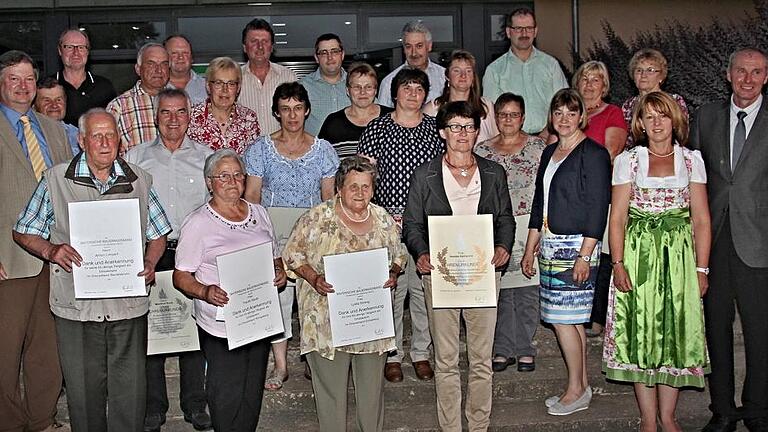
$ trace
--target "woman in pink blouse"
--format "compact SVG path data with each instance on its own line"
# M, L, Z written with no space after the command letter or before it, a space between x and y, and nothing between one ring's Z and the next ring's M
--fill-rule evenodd
M255 111L236 103L241 87L241 70L233 59L226 57L217 57L210 62L206 74L206 86L209 96L207 100L192 107L188 135L191 139L207 145L213 149L230 148L236 151L238 155L242 155L248 145L255 141L260 134L259 123Z

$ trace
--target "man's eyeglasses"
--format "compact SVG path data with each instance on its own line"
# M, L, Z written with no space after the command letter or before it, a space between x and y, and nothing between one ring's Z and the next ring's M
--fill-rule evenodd
M342 49L338 48L332 48L334 49L326 50L328 49L318 51L317 50L316 55L322 57L335 56L340 55L343 51Z
M84 45L62 44L61 46L64 51L73 52L71 51L85 52L89 50L89 46L85 45Z
M509 27L513 32L518 33L524 33L522 32L529 33L533 33L537 27L533 26L509 26Z

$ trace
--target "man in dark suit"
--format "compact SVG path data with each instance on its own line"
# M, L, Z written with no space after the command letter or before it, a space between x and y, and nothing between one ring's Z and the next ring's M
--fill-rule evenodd
M20 51L8 51L0 56L0 196L2 200L0 207L0 424L0 429L9 431L54 430L54 418L62 382L53 317L48 306L49 290L49 272L47 264L25 251L11 239L11 230L19 214L33 193L44 170L73 158L64 129L58 122L32 110L32 103L36 93L37 70L31 57ZM19 377L23 364L24 390L22 393Z
M768 431L768 299L768 229L765 223L768 219L768 105L764 101L762 89L768 78L766 54L756 49L740 49L730 56L727 74L733 93L729 101L708 104L700 108L693 121L690 137L692 146L701 150L707 168L709 201L712 218L713 244L710 261L711 265L710 287L705 299L706 330L712 373L709 378L712 418L704 428L704 432L735 431L737 422L743 418L748 431ZM741 399L742 407L737 409L734 399L733 323L735 316L735 304L738 308L743 330L747 369Z

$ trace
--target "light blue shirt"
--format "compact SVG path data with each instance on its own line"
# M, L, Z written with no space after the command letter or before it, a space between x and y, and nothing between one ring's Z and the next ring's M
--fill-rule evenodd
M52 162L49 149L37 117L31 108L25 113L20 113L9 107L0 103L0 110L7 120L14 131L17 139L21 145L25 155L29 160L29 155L24 132L24 127L20 119L22 115L28 115L32 129L39 142L41 152L47 168L52 167Z
M425 71L428 77L430 85L430 89L424 103L430 102L442 94L445 83L445 68L435 63L430 60ZM379 104L390 107L395 107L391 97L391 83L397 73L408 64L405 63L394 70L383 79L380 85L378 96Z
M483 96L493 102L503 93L510 92L522 96L525 102L525 121L522 129L527 133L537 134L546 127L549 105L554 94L561 89L569 87L568 83L557 60L553 57L533 47L533 51L527 61L523 61L510 50L489 65L486 69L483 79Z
M79 154L81 150L78 140L79 130L78 128L63 121L60 122L66 133L71 150L73 155Z
M304 77L299 81L308 92L311 108L310 113L305 124L305 131L313 136L317 136L323 123L328 115L332 113L340 110L350 105L350 100L346 92L347 73L342 68L342 73L340 79L335 83L330 83L324 80L319 69Z
M183 90L188 94L190 101L190 105L194 105L205 101L208 96L206 86L206 78L197 74L194 70L190 70L191 79ZM169 80L167 87L176 89Z

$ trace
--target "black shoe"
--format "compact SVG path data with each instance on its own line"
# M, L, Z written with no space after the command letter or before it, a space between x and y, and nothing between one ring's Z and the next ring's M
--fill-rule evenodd
M702 430L702 432L732 432L736 431L737 424L740 418L733 416L726 416L718 414L713 414L712 418Z
M145 417L143 431L146 432L158 432L161 430L161 426L166 422L166 418L164 414L147 414Z
M493 372L502 372L507 369L508 366L513 365L514 365L516 361L515 357L507 357L506 360L502 361L498 361L494 360L492 362L492 368Z
M758 417L754 418L744 419L744 423L749 432L768 432L768 417Z
M535 361L528 362L518 361L517 366L517 370L520 372L531 372L535 371Z
M212 428L212 422L210 416L204 411L201 411L188 414L184 413L184 420L189 423L191 423L194 429L200 431L208 430Z

